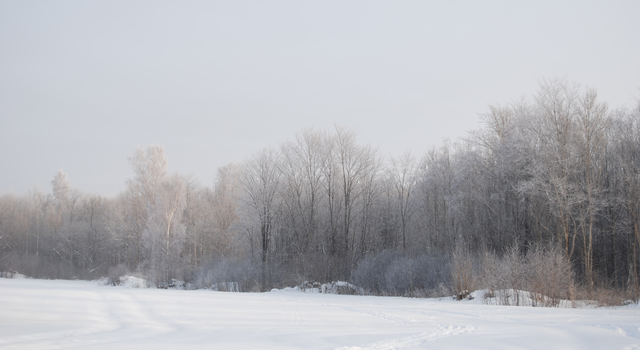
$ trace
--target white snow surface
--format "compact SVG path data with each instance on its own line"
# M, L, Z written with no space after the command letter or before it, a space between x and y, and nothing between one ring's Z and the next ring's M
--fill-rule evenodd
M97 282L0 278L0 349L311 349L640 349L640 309L637 304L616 308L563 309L485 305L478 299L458 302L450 299L419 299L327 294L277 290L267 293L233 293L225 292L126 288L101 285Z
M147 281L141 278L139 278L132 276L123 276L119 278L120 280L120 285L127 288L144 288L153 287L153 285Z

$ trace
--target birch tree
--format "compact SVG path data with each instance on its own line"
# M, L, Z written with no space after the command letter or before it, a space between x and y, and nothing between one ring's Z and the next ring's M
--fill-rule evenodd
M157 283L170 283L172 278L182 279L181 269L185 264L181 260L182 246L185 236L185 228L181 221L185 205L185 184L183 178L176 173L160 183L155 195L155 203L150 209L144 236L145 241L150 253L150 266Z
M128 236L135 247L136 263L139 268L145 259L142 248L142 234L148 224L148 220L149 212L156 203L156 194L162 182L167 176L166 168L167 162L163 146L155 145L151 145L145 150L141 148L136 149L133 155L128 158L134 172L134 178L127 181L130 215L128 215L129 223L127 226L129 232Z

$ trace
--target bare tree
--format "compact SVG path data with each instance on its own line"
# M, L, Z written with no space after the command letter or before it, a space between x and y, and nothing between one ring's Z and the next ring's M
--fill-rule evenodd
M336 126L335 147L336 156L335 158L338 178L339 180L339 193L342 200L342 206L341 210L342 214L342 243L338 252L342 257L342 276L348 278L352 262L350 254L353 250L354 239L355 233L352 228L356 212L356 204L361 200L363 179L367 174L367 172L372 171L375 163L375 151L369 146L361 147L356 144L356 136L355 132Z
M278 165L279 161L279 155L271 149L265 149L253 157L244 167L241 179L241 186L246 196L244 202L251 211L251 215L257 219L259 230L259 237L262 268L262 290L266 290L268 286L267 273L268 254L273 233L279 203L278 202L277 194L280 183L280 174Z
M557 218L557 239L562 245L568 260L572 257L575 246L575 240L577 236L576 223L576 210L582 201L575 180L575 172L578 160L574 147L573 138L578 101L578 86L561 79L554 79L543 84L536 99L535 112L536 118L529 121L528 129L536 140L535 155L539 157L533 162L531 168L532 178L528 188L546 198L551 213Z
M417 168L415 157L409 153L405 153L402 157L391 159L391 167L389 170L389 176L394 187L397 198L397 205L400 221L400 232L402 243L402 249L406 251L407 245L407 232L409 221L414 213L415 209L414 202L412 201L413 197L414 188L417 182L416 172Z
M319 210L321 198L321 182L323 178L322 159L323 140L327 137L322 133L311 130L305 130L297 134L295 141L286 143L281 146L282 158L281 172L283 176L283 183L280 191L282 195L283 204L286 208L286 217L292 228L295 244L293 248L300 264L299 271L303 276L307 274L307 268L311 262L311 245L317 240L318 230Z
M218 169L217 174L211 199L212 203L210 208L214 226L212 247L218 255L223 258L230 256L235 246L238 233L235 225L238 220L238 202L240 198L241 184L241 171L240 167L234 164L230 164Z
M591 89L580 97L576 121L577 126L576 135L579 158L582 166L578 184L584 198L580 218L580 227L583 237L583 254L586 282L589 287L593 286L593 239L596 216L604 207L606 201L603 196L603 179L604 161L606 146L606 131L610 123L606 104L597 101L597 93Z

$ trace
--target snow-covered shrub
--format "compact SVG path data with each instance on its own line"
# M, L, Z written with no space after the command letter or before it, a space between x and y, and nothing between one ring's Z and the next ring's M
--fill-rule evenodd
M458 243L453 252L451 259L451 275L453 292L457 295L466 291L471 291L476 290L477 278L475 270L477 270L475 259L471 252L466 245L462 243Z
M444 283L443 282L439 282L436 288L431 291L431 293L430 297L441 297L453 295L449 287Z
M387 269L393 261L400 257L399 253L391 251L384 251L376 255L368 255L359 263L354 271L353 270L351 281L356 285L363 287L368 293L377 294L382 294L387 291L387 282L385 278Z
M385 285L385 289L392 292L395 295L402 295L413 290L414 286L415 273L412 259L408 257L400 257L392 262L387 268L385 275L384 273Z
M531 272L528 282L528 288L533 294L533 301L534 305L546 306L553 307L558 306L561 300L574 300L573 292L574 288L571 267L569 262L562 251L556 247L544 248L540 246L536 246L532 249L530 249L526 257L527 264L526 269Z
M448 261L440 254L435 253L412 256L405 255L399 252L392 252L386 251L377 255L368 257L362 260L353 273L351 281L356 285L362 286L369 293L380 295L421 296L439 295L439 285L449 284L450 276Z
M462 290L464 291L460 291L454 295L454 299L459 301L464 300L473 300L474 298L471 292L467 290Z
M273 292L277 292L281 291L290 292L315 293L333 294L352 295L364 295L365 293L364 289L353 284L343 281L337 281L321 284L318 282L310 282L306 281L300 285L293 287L286 287L279 289L275 288L270 291Z
M240 292L239 284L236 282L220 282L218 283L214 283L211 287L210 289L214 291L236 292Z
M478 286L487 290L484 297L486 303L491 304L521 306L539 306L556 307L560 305L561 300L573 300L573 284L570 264L564 256L563 252L554 247L548 248L540 246L534 246L525 253L520 251L515 244L501 257L494 253L488 251L484 252L481 261L482 266L478 278Z
M111 284L114 285L119 285L120 283L120 277L123 276L129 275L129 272L125 264L118 264L118 265L110 267L108 271L108 275L107 277Z
M324 294L336 294L357 295L364 295L364 291L363 288L359 287L347 282L343 281L335 281L330 283L322 284L320 288L320 292Z
M98 286L112 286L114 285L112 281L107 277L103 277L96 280L95 281Z
M157 288L162 289L171 289L180 290L185 289L185 283L186 282L175 279L171 279L171 281L167 283L166 282L162 282L157 284Z
M15 271L3 271L5 272L0 272L0 276L1 278L14 279L22 279L26 278L26 276Z
M19 271L23 274L32 278L49 279L73 279L74 276L77 276L73 269L67 261L51 259L40 257L34 254L9 254L0 261L0 271Z
M299 286L298 286L301 291L306 292L311 292L311 293L315 292L319 292L321 289L322 284L318 282L313 282L305 281Z
M512 305L519 306L523 304L520 291L528 290L528 276L530 273L525 260L515 244L500 258L495 254L488 251L483 252L481 262L482 266L480 270L480 274L478 284L483 288L489 291L486 295L491 295L493 299L488 298L487 301L494 300L500 305ZM512 289L514 292L507 291Z
M40 272L44 262L37 256L33 254L9 254L8 256L4 256L0 261L0 271L10 272L15 273L18 271L25 275L37 278L42 276L37 275L39 270Z
M203 288L207 289L211 288L221 291L234 291L243 292L258 291L261 278L261 272L259 267L252 264L250 260L228 259L220 259L203 266L196 271L193 281L194 288ZM228 288L228 283L234 283L233 288Z

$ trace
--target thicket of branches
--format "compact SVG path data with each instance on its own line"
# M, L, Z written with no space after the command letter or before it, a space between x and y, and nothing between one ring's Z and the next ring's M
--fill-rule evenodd
M407 295L442 288L460 289L459 277L486 282L472 287L497 288L518 287L497 278L510 268L498 262L521 260L544 273L549 259L559 259L569 265L571 282L587 291L599 288L638 290L640 242L640 104L633 110L612 110L597 98L596 91L559 79L544 82L534 97L502 106L492 106L481 117L485 126L462 140L431 149L419 159L410 154L385 159L371 146L358 144L355 132L338 127L331 131L305 130L278 147L262 150L243 163L221 167L212 187L204 186L187 176L167 173L164 149L156 145L137 150L129 159L135 174L121 194L108 198L74 190L62 170L53 177L51 195L35 190L25 195L4 194L0 198L0 270L15 270L34 277L94 279L118 270L137 274L163 286L175 278L202 286L237 281L243 290L262 290L309 281L351 280L373 293ZM480 264L489 253L495 263ZM456 254L463 245L469 254Z

